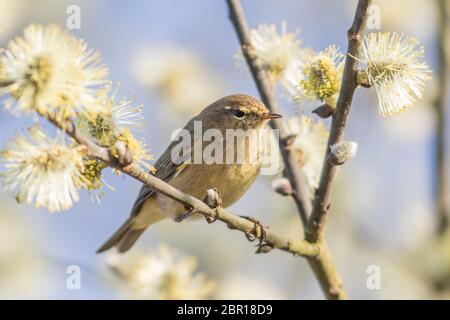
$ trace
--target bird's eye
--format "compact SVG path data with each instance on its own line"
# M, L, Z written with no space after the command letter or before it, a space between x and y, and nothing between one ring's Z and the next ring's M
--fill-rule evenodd
M233 113L234 117L240 119L244 117L245 116L245 112L240 110L234 110Z

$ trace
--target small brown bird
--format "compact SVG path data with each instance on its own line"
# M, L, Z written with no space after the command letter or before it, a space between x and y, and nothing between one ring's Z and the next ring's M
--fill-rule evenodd
M192 138L188 146L188 156L174 151L180 143L178 138L172 142L155 164L156 171L155 176L165 181L176 188L197 198L203 198L207 189L216 188L220 193L223 207L227 207L239 200L256 178L261 168L261 160L259 156L251 161L236 161L239 148L243 148L248 157L250 146L260 147L244 139L235 139L222 143L221 150L225 158L229 148L233 148L233 155L232 161L212 162L204 161L200 163L194 159L195 144L200 142L203 151L211 143L211 139L206 139L195 132L200 122L202 127L202 132L212 132L219 133L223 137L227 137L226 129L239 130L261 130L269 120L281 117L277 114L269 113L268 109L255 98L245 95L238 94L224 97L208 106L199 114L190 120L184 128L184 133L188 133ZM123 225L96 251L99 253L115 247L122 253L130 249L142 233L151 225L167 217L176 219L186 213L187 209L183 205L168 197L158 193L144 185L141 189L130 215ZM249 135L250 139L254 139L255 135ZM258 155L259 150L255 150ZM212 156L216 156L213 151Z

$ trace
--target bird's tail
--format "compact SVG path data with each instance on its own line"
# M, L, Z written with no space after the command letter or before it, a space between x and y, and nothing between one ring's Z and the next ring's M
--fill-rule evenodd
M141 229L132 228L132 221L134 217L129 217L125 222L97 251L97 253L100 253L110 249L113 247L117 248L118 252L123 253L130 249L140 236L145 230L145 228Z

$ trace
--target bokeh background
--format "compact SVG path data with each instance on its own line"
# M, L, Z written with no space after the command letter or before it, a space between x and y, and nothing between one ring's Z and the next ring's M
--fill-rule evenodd
M327 238L338 269L351 298L364 299L398 298L403 299L428 298L449 298L448 288L450 271L450 236L436 236L437 217L434 206L434 139L435 117L431 102L435 95L436 83L428 82L425 99L397 117L383 118L377 114L377 101L373 90L357 90L345 138L359 142L358 156L341 170L334 188L332 212L327 228ZM144 106L146 125L143 135L155 156L160 155L168 143L172 130L180 127L205 105L227 94L242 93L258 96L254 84L245 65L236 67L237 40L224 1L196 0L94 1L0 0L0 40L2 47L31 22L47 24L53 22L66 26L68 5L77 5L81 10L81 30L72 30L75 35L86 40L91 48L98 49L109 67L111 80L120 81L122 89ZM81 201L67 212L52 214L34 207L16 204L12 198L0 190L0 298L16 298L109 299L126 298L127 294L107 265L104 257L95 254L96 249L127 217L141 185L130 178L107 173L106 178L116 191L106 190L99 205L84 191ZM178 224L167 220L149 229L137 245L143 250L154 250L161 244L169 245L183 255L196 257L198 270L216 283L215 297L227 298L308 299L324 297L305 260L275 250L266 255L255 255L253 246L241 233L230 231L221 223L208 225L202 220ZM289 31L299 30L303 45L320 51L332 43L346 49L346 31L351 23L356 1L306 0L242 0L250 26L286 21ZM436 10L434 1L424 0L383 1L374 1L381 9L381 31L395 31L417 37L425 48L425 60L437 71ZM275 230L294 237L301 236L300 222L292 202L274 193L270 186L272 177L260 177L244 198L231 208L232 212L256 217ZM18 118L2 111L0 118L0 141L2 145L21 128L30 125L34 120L24 117ZM66 286L69 265L78 265L81 271L81 290L71 290ZM381 272L381 288L373 291L367 287L367 267L377 265ZM295 114L295 106L280 98L284 115Z

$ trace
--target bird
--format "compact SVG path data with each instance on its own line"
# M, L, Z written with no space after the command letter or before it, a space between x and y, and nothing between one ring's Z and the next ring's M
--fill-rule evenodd
M228 138L227 133L236 131L247 132L253 130L257 132L265 127L269 120L280 118L279 114L269 112L263 103L253 97L242 94L234 94L222 98L205 107L201 112L190 120L170 144L154 165L156 170L153 174L158 178L168 183L174 187L194 197L202 199L208 189L217 190L220 195L221 205L224 209L233 204L241 198L255 180L261 170L260 144L251 144L257 135L249 135L249 140L243 139L226 139L225 143L216 137L215 143L222 142L216 150L210 154L209 160L221 154L225 155L232 150L230 158L225 161L195 161L194 156L196 146L201 146L204 152L213 139L205 139L205 134L209 132L216 136ZM182 204L168 197L157 192L150 187L143 185L133 206L129 217L117 231L98 249L97 254L115 247L120 254L129 250L148 227L166 218L179 219L185 215L187 210ZM247 158L251 152L255 151L257 155L252 161L237 161L240 147ZM191 136L190 142L184 141L185 152L180 152L181 137ZM202 137L196 131L201 123Z

